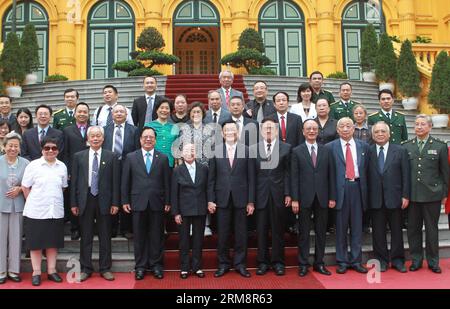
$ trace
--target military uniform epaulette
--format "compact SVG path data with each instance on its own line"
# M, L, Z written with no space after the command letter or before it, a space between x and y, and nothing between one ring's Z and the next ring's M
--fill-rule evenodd
M401 142L402 145L408 143L413 142L415 140L415 136L414 138L407 140Z
M404 116L406 115L402 112L396 111L394 112L397 113Z
M337 101L332 103L331 102L330 107L334 105L339 103L339 101Z
M64 109L60 109L53 113L54 115L60 113L64 111L66 109L62 108Z
M372 113L368 116L370 117L371 116L377 115L379 112L378 110L377 112Z
M441 143L445 145L447 145L447 144L446 142L439 139L435 137L431 136L430 135L430 140L434 140L436 142Z

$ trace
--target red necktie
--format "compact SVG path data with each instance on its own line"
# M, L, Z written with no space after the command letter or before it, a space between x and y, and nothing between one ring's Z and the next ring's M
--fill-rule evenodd
M350 143L347 143L346 146L346 178L349 179L355 179L355 172L353 159L351 150L350 145Z
M229 89L226 89L226 104L229 108L230 94Z
M286 140L286 126L284 118L286 117L282 116L280 117L281 119L281 127L282 139L284 143Z

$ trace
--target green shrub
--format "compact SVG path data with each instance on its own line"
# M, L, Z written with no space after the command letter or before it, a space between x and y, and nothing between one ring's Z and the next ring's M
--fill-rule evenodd
M22 53L24 61L24 69L26 74L34 72L39 68L40 63L38 50L39 48L35 28L33 24L27 24L24 29L21 40L21 45Z
M62 81L66 81L69 79L65 76L60 74L54 74L45 77L45 82L55 82Z
M152 51L148 51L140 53L139 54L136 58L137 60L148 61L149 61L148 68L152 68L155 65L160 65L165 64L170 65L174 63L178 63L180 60L178 57L173 55L164 53L154 50Z
M161 50L165 47L165 43L163 38L162 36L156 28L152 27L147 27L142 31L137 40L137 47L145 51L149 51L156 50L160 51Z
M247 28L241 33L238 44L238 49L255 49L262 53L264 52L264 45L263 40L260 34L255 30L251 28Z
M374 28L372 24L369 24L365 29L362 34L361 47L360 52L361 66L363 72L370 72L375 69L376 59L378 47L378 42L376 33Z
M428 44L432 42L432 39L428 37L417 36L415 40L412 41L412 43L415 43Z
M148 76L163 75L159 71L148 68L142 67L143 68L138 68L133 70L128 73L128 76Z
M263 67L261 66L269 65L271 61L259 51L255 49L250 49L244 48L246 49L241 49L234 53L229 54L225 56L221 59L221 64L225 65L229 63L231 66L236 68L245 67L248 73L253 69Z
M432 75L429 94L428 95L428 99L431 104L441 113L450 113L450 61L448 55L446 51L441 51L438 55L432 71Z
M251 68L249 72L247 72L251 75L276 75L275 71L267 67L262 67L258 68Z
M327 78L342 79L348 79L347 73L345 72L338 71L333 73L332 73L327 76Z
M421 90L420 85L420 74L417 68L417 65L415 57L412 51L412 46L410 41L406 39L402 44L397 66L397 84L401 93L407 97L415 97L419 94Z
M393 47L392 41L391 41L386 33L383 33L381 36L377 54L375 71L377 79L381 81L387 82L394 81L397 75L396 68L397 68L396 57Z
M22 84L26 74L24 68L24 63L22 53L17 35L15 33L9 32L7 36L0 59L0 63L2 68L2 77L5 82L14 85L18 85Z
M144 65L140 62L136 60L123 60L125 61L120 61L113 64L112 67L113 69L126 72L129 72L136 69L144 67Z

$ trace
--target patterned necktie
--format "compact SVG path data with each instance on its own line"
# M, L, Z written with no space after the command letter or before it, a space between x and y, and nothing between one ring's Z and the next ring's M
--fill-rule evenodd
M109 107L108 110L108 114L106 124L106 126L110 124L110 122L111 124L113 120L112 119L112 107Z
M314 167L316 167L317 161L317 156L314 145L312 145L311 148L311 156L312 162Z
M145 118L145 123L148 123L152 121L153 120L152 116L153 112L153 97L148 97L146 113Z
M85 127L84 126L80 126L79 130L80 128L80 133L83 138L85 137Z
M421 139L418 143L419 151L421 153L423 149L424 145L424 141L422 140Z
M257 122L260 123L261 123L264 118L263 108L263 104L259 104L259 107L257 115Z
M383 173L385 160L384 151L384 147L382 146L380 146L380 148L378 156L378 164L380 172L381 173Z
M270 161L271 159L271 143L267 143L267 160Z
M122 130L121 132L122 125L117 125L116 127L114 145L114 150L113 148L114 153L118 154L119 156L119 158L121 158L123 149L122 134Z
M90 191L93 196L97 196L98 194L98 170L99 166L98 161L98 153L96 152L95 151L92 165L91 180L91 187Z
M214 112L213 115L213 122L216 123L217 123L217 113Z
M228 89L226 89L226 104L229 108L230 94L230 90Z
M350 146L350 143L347 143L346 146L346 178L354 180L355 178L355 174L354 163Z
M287 141L286 140L286 130L285 117L283 116L279 117L281 118L281 130L282 136L281 134L283 142Z
M151 169L152 160L151 159L151 154L152 153L148 152L146 154L146 168L147 174L149 174Z
M45 130L43 129L40 130L39 141L41 142L45 136Z

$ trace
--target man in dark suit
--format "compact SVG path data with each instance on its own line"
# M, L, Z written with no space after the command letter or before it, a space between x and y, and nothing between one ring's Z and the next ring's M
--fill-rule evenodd
M408 207L410 195L410 176L409 161L407 151L399 145L389 143L390 133L389 127L385 122L381 121L372 126L372 136L376 144L370 147L368 178L369 194L369 206L371 213L373 231L372 232L373 246L375 258L380 261L380 272L386 271L389 266L389 262L392 261L392 267L402 273L406 272L403 240L402 223L402 214L401 210ZM388 249L386 235L386 225L388 221L391 232L391 249L389 253Z
M145 95L137 98L133 102L132 109L131 113L134 124L141 131L145 123L157 119L156 109L160 102L164 97L162 96L156 95L157 85L157 79L153 76L145 76L143 82L143 87L145 91Z
M187 278L191 269L196 276L203 278L205 275L201 268L202 253L202 249L206 219L207 212L208 167L196 160L195 145L191 143L185 143L182 150L183 163L174 168L171 184L171 208L175 221L179 227L179 241L181 269L180 277L183 279ZM189 252L191 240L190 231L192 235L192 269L189 260Z
M127 116L127 109L122 105L116 104L112 111L113 122L105 127L105 139L102 148L112 151L118 155L120 162L129 153L134 151L139 148L139 138L138 129L134 126L126 122ZM127 214L120 210L119 211L119 216L113 217L112 228L112 237L116 237L119 227L119 219L120 221L120 232L129 240L132 236L131 232L132 230L132 222L131 215Z
M232 87L233 82L234 78L234 74L230 71L222 71L219 75L219 81L222 87L217 89L221 97L222 108L227 110L229 107L230 102L231 98L235 97L236 96L241 97L244 101L244 97L242 92L233 88Z
M49 125L52 115L52 111L51 107L44 104L40 104L36 109L35 112L37 123L37 127L32 129L26 130L22 137L21 150L21 156L31 161L41 157L42 153L41 149L40 142L45 136L57 138L58 142L58 148L60 151L59 158L61 159L64 152L64 148L63 133L59 130L53 128Z
M220 126L227 120L229 119L231 115L228 109L223 109L221 105L221 99L219 91L215 90L210 90L208 93L208 98L209 108L207 112L204 119L204 123L208 124L210 123L214 123Z
M6 95L0 95L0 117L1 119L5 119L10 125L14 124L17 120L15 115L11 112L12 99L8 96Z
M362 266L362 221L363 211L367 210L368 199L367 174L369 145L358 140L353 140L354 126L353 121L347 117L343 117L338 121L337 130L340 138L329 143L325 146L331 151L335 164L336 186L336 259L338 265L337 274L344 274L349 267L360 273L367 273L367 269ZM351 233L351 250L348 255L347 236L347 232L350 227Z
M79 227L79 221L78 217L74 216L70 210L70 185L72 164L75 153L89 148L87 145L87 130L89 126L89 106L83 102L79 102L75 108L75 124L70 125L64 129L63 133L64 139L64 149L63 160L67 167L69 175L69 190L64 191L64 199L65 207L68 212L66 215L71 220L71 240L77 240L80 238Z
M435 273L440 274L442 271L439 265L439 221L441 205L446 203L449 180L448 150L446 143L439 140L430 135L432 125L431 118L425 114L416 115L415 126L415 133L416 137L403 144L408 153L411 171L411 201L408 211L408 239L412 263L409 269L411 271L417 271L422 267L423 257L423 235L422 228L425 223L426 245L426 257L428 264L428 268Z
M269 116L276 113L276 111L272 100L267 99L268 92L267 85L264 81L256 81L253 86L253 91L254 99L246 103L246 111L244 115L251 118L259 123L264 119Z
M334 208L336 204L336 195L335 174L333 157L330 151L322 145L317 143L318 129L318 125L316 121L312 119L307 119L303 125L303 134L307 141L293 149L292 154L291 172L292 186L292 209L295 214L299 214L299 234L298 241L299 251L298 255L299 269L299 276L303 277L308 273L309 263L310 235L311 217L314 216L315 245L315 254L313 270L324 275L332 275L326 268L323 260L325 252L326 238L326 233L328 214L328 208Z
M156 142L156 133L153 128L144 127L141 132L140 139L141 148L128 154L123 164L121 190L122 206L124 211L132 214L134 237L135 273L135 279L140 280L144 279L145 271L148 266L156 279L163 279L164 237L164 212L170 212L170 173L168 160L167 156L153 149Z
M96 126L90 126L87 131L88 141L90 145L89 149L76 153L72 162L71 185L71 204L73 214L80 217L81 240L80 245L80 257L81 271L80 280L85 281L91 276L94 269L92 263L92 254L94 231L94 226L97 226L99 242L99 271L104 279L110 281L114 280L114 276L111 271L112 262L111 241L111 215L116 215L120 204L120 167L117 155L110 151L101 148L104 140L104 132L103 128Z
M231 116L228 120L235 122L238 128L239 143L246 145L248 147L252 145L257 144L259 136L259 127L258 123L254 120L243 116L244 108L244 102L242 98L238 96L230 98L229 109Z
M251 157L256 157L256 224L258 247L258 253L257 258L258 266L257 275L264 275L272 265L276 275L285 275L284 243L285 219L285 207L289 207L291 201L290 190L289 168L291 145L278 141L278 124L271 118L264 118L261 124L261 132L262 140L257 144L250 148ZM269 246L268 242L269 230L271 230L272 246L271 257L269 254Z
M224 141L223 145L217 145L215 149L215 157L209 161L209 170L208 209L211 214L217 211L218 237L218 255L219 265L214 277L222 277L231 268L231 260L229 256L228 240L231 230L231 222L234 221L234 268L240 275L247 278L251 276L246 268L247 250L247 216L253 215L255 198L255 160L249 157L249 151L246 146L238 142L238 125L232 121L228 121L223 124L223 133Z

